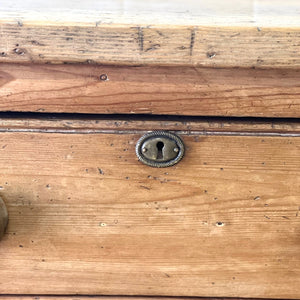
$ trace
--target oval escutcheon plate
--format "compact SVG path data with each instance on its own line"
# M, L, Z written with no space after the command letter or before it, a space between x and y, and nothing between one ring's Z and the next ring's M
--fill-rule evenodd
M172 166L179 162L182 158L184 154L184 145L180 137L172 133L163 131L153 131L142 136L138 141L136 147L136 153L139 160L145 164L150 166L159 168Z

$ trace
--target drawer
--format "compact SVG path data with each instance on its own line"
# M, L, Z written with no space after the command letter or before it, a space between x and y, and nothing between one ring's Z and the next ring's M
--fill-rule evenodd
M300 215L300 124L296 121L288 123L265 123L206 121L164 120L147 121L143 120L99 119L92 120L58 119L0 119L0 194L6 204L9 214L8 228L0 243L0 294L98 295L192 296L216 297L300 298L300 246L299 241ZM166 168L153 168L139 162L135 153L136 142L144 133L159 129L169 130L178 134L183 140L186 149L184 158L176 165Z

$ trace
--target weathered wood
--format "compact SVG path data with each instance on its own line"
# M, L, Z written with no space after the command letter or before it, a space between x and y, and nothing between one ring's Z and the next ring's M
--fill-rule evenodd
M5 204L0 196L0 239L1 239L3 235L7 225L8 220L8 216L7 211Z
M285 298L298 299L300 280L299 216L300 139L296 137L210 136L181 134L187 148L185 158L176 166L165 169L155 169L142 165L136 158L134 148L140 134L128 132L80 134L70 128L69 133L0 132L0 178L1 194L7 205L10 215L10 222L6 233L0 244L0 291L7 294L88 294L176 296Z
M152 300L150 299L157 300L258 300L260 299L256 299L250 298L252 299L238 298L206 298L200 297L202 298L190 297L186 298L182 297L143 297L137 296L133 297L119 296L76 296L72 295L60 296L57 295L53 296L42 296L38 295L34 296L33 295L29 296L25 295L19 296L16 295L10 296L7 295L3 296L0 295L0 299L3 300L11 300L15 299L20 300L54 300L52 299L59 300L91 300L89 299L98 300Z
M217 67L246 67L269 68L300 68L300 30L296 28L259 28L255 27L185 26L158 26L118 25L80 26L80 24L62 25L35 24L25 23L20 26L17 22L8 24L1 22L0 27L1 31L0 40L0 62L75 63L88 63L138 65L142 64Z
M266 70L244 69L229 69L148 67L127 67L68 65L51 66L47 65L34 65L0 64L0 111L68 112L113 114L114 113L141 114L155 114L221 116L291 117L300 118L300 70Z
M123 64L138 65L142 64L185 65L215 67L224 67L295 68L300 66L300 34L299 1L291 0L283 2L246 0L225 2L221 0L201 1L188 1L184 2L179 0L167 1L154 0L150 2L134 0L120 1L50 1L36 2L3 0L0 16L0 62L36 62L47 63L82 62L108 64Z
M223 135L282 136L299 136L300 132L300 120L282 120L278 119L272 120L234 120L211 118L212 119L193 118L189 117L185 118L179 117L140 117L142 116L121 117L114 119L104 116L85 116L81 119L77 119L72 116L68 118L50 115L52 116L45 119L45 115L39 118L35 117L29 118L11 117L13 116L4 114L0 119L0 132L8 132L69 133L80 133L84 134L103 133L142 133L151 130L169 130L178 132L182 134L215 135Z
M192 297L143 297L137 296L133 297L119 296L79 296L71 295L57 296L59 295L51 296L46 296L34 295L36 296L30 295L24 295L20 296L14 295L9 295L1 296L0 294L0 299L3 300L16 300L14 299L21 300L54 300L52 299L59 300L92 300L90 299L97 300L152 300L150 299L157 300L259 300L261 299L248 298L250 299L240 298L208 298L200 297L202 298Z

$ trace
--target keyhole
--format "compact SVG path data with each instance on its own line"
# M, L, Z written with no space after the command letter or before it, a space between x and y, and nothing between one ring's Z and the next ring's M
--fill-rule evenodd
M163 159L163 153L162 151L164 147L164 143L160 141L159 142L158 141L156 145L157 149L157 159Z

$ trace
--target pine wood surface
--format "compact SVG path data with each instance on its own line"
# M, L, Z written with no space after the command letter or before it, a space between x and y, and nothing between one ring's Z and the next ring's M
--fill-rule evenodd
M7 130L0 133L0 193L8 208L10 219L8 229L0 244L0 294L48 294L186 296L219 297L299 298L300 273L299 224L300 161L299 156L300 142L299 135L282 137L264 136L228 136L218 133L207 135L180 132L187 148L185 157L177 166L164 169L153 169L138 162L134 150L135 144L141 133L123 130L122 135L115 124L117 132L83 133L76 128L69 128L69 132L31 132L30 128L25 132L11 132Z
M236 0L227 1L217 0L206 1L154 0L150 2L134 0L120 1L95 0L77 1L17 1L3 0L0 15L0 62L29 62L52 63L76 62L136 65L144 64L206 66L211 67L248 67L271 68L300 68L300 34L299 1L295 0L282 1Z
M0 62L52 63L56 64L71 63L130 65L202 66L207 67L276 68L300 68L300 32L299 28L267 28L253 27L187 26L173 26L105 25L80 26L80 24L62 25L21 24L17 22L9 23L2 22L0 26L1 31L0 40Z
M158 130L168 130L175 131L181 134L216 135L220 135L281 136L300 136L300 124L299 120L273 119L275 120L265 119L242 119L204 118L156 116L119 116L115 119L109 116L89 115L81 115L80 120L77 115L48 115L40 114L38 119L37 115L30 117L22 117L18 114L2 114L0 120L0 132L17 132L60 133L80 133L84 134L103 133L114 133L118 134L127 133L131 133L142 134L149 131Z
M110 114L118 113L127 114L189 115L200 116L224 116L283 117L300 118L300 70L217 69L184 67L127 67L72 65L36 65L0 64L0 111L45 112L89 113Z
M149 297L143 296L145 297L137 296L132 297L120 296L77 296L73 295L63 296L54 295L50 296L30 295L24 295L20 296L16 295L9 295L1 296L0 294L0 300L11 300L15 299L20 300L89 300L93 299L98 300L152 300L150 299L157 300L261 300L257 299L249 298L251 299L239 298L214 298L194 297Z
M0 300L11 300L15 299L20 300L89 300L93 299L98 300L152 300L150 299L157 300L259 300L261 299L245 298L215 298L209 297L211 298L197 297L158 297L136 296L132 297L124 296L92 296L88 295L84 296L71 295L65 296L54 295L50 296L38 295L24 295L20 296L16 295L9 295L1 296L0 294Z

